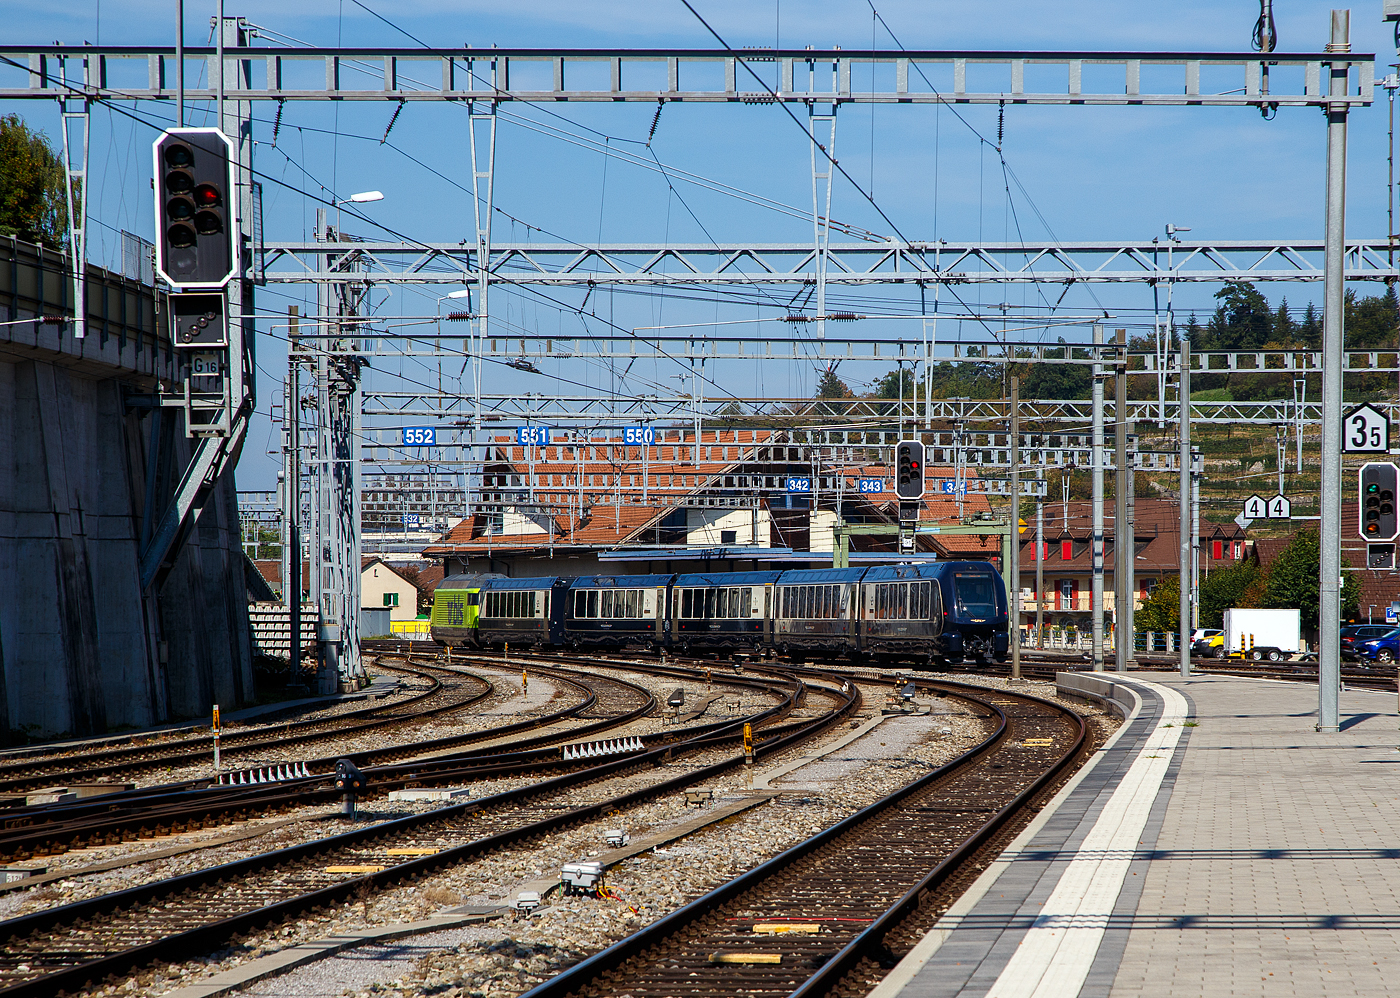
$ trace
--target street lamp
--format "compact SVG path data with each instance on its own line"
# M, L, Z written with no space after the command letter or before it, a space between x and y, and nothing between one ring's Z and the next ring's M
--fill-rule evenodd
M347 198L334 200L332 204L337 208L337 217L336 226L338 234L341 227L341 218L339 210L340 206L347 203L354 203L359 204L384 200L384 194L379 191L367 191L353 194Z
M384 199L384 194L379 191L368 191L354 194L348 198L337 200L333 203L337 206L346 203L361 203L376 202Z

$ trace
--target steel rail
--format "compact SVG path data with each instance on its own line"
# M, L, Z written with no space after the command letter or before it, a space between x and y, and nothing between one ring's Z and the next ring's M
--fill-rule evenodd
M525 993L521 998L559 998L584 992L595 979L740 896L781 873L792 864L815 853L914 794L968 767L1002 743L1009 730L1005 712L971 692L986 693L987 689L942 681L939 686L954 687L958 696L977 703L998 720L995 730L982 742L954 760L837 823L587 959ZM1082 718L1059 705L1023 694L996 691L1047 706L1074 720L1079 730L1070 750L1054 763L1054 767L1015 799L1016 809L1005 808L974 835L979 847L1058 772L1083 747L1086 731ZM862 956L876 922L831 959L845 963ZM945 860L897 903L904 908L911 896L915 903L935 877L952 869ZM963 848L963 859L971 854Z
M220 944L229 938L305 911L350 899L366 889L385 889L406 880L413 880L474 857L711 778L744 763L742 754L650 786L426 856L399 864L377 873L358 876L334 885L56 971L0 989L4 998L47 998L57 993L90 990L96 982L156 960L184 958ZM422 825L496 805L516 802L622 772L648 762L663 763L679 746L665 746L639 756L615 760L590 769L471 802L440 809L151 884L1 922L11 938L90 920L186 891L239 879L247 874L322 853L338 847L370 842ZM852 686L841 706L797 731L754 748L763 754L779 752L843 719L860 704L860 692ZM743 720L726 726L729 739L740 737ZM784 698L789 706L796 693Z

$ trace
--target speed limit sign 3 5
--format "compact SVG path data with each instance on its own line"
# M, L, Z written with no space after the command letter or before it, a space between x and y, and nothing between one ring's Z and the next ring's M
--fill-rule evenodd
M1344 453L1388 453L1390 448L1390 424L1386 414L1371 404L1364 404L1346 413L1344 417L1342 449Z

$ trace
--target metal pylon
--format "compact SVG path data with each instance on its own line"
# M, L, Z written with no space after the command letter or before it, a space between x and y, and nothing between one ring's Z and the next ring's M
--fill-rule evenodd
M488 299L491 252L491 230L493 214L494 159L496 140L496 101L472 102L469 117L469 141L471 146L473 202L476 229L477 297L475 346L473 351L474 429L479 437L482 425L481 395L482 387L482 362L484 343L488 334Z
M826 309L825 295L828 267L832 184L834 169L834 147L836 131L836 105L831 105L828 113L820 113L814 103L809 108L809 123L814 229L814 268L816 275L817 338L824 338Z
M86 222L87 218L90 117L90 99L65 95L59 99L63 141L66 205L68 215L69 259L72 270L73 318L73 338L82 339L86 334ZM86 92L89 60L85 57L81 59L61 59L60 75L72 90ZM68 79L68 66L71 60L81 65L81 78L75 82Z
M313 339L311 368L317 403L310 462L313 478L312 542L310 555L311 599L320 607L328 665L334 665L340 682L355 682L365 677L359 646L361 527L361 359L354 354L360 344L351 327L347 330L339 320L357 314L368 288L362 284L328 285L318 284L318 336ZM329 228L326 209L317 210L317 238L327 241L339 241L341 234ZM357 264L332 252L325 257L326 271L344 270Z

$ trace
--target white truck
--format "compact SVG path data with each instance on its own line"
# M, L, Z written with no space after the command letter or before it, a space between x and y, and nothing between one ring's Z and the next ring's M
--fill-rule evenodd
M1257 661L1267 660L1275 662L1289 658L1300 650L1300 611L1296 609L1247 609L1235 608L1224 611L1224 647L1227 654Z

